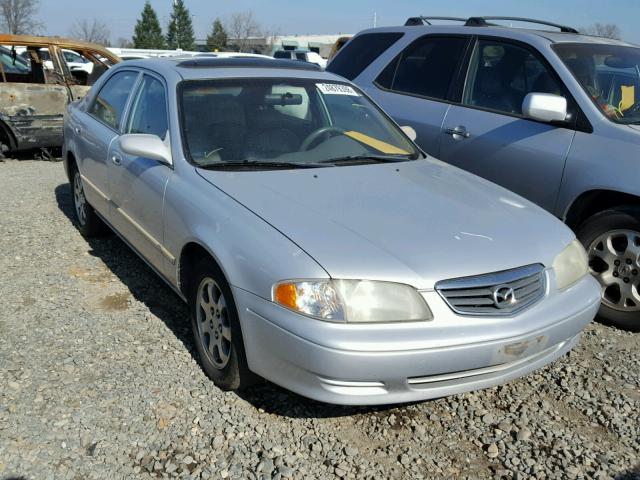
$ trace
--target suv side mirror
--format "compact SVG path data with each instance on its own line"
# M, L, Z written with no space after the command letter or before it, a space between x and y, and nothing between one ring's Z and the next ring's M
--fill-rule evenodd
M158 136L150 134L125 134L120 137L119 141L121 149L125 154L137 157L141 157L158 161L164 164L173 165L171 152L168 146Z
M526 95L523 102L522 111L525 116L532 119L544 122L565 121L567 117L567 102L566 98L555 94L539 93L534 92Z

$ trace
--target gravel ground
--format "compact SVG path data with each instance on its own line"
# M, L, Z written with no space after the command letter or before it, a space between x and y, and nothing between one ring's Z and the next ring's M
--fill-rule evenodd
M640 337L595 324L588 328L579 347L554 365L505 386L417 404L376 408L336 407L313 402L267 384L243 395L221 392L206 378L195 359L185 305L115 236L86 242L73 226L70 190L59 162L6 161L0 167L0 478L64 479L127 478L459 478L640 478Z

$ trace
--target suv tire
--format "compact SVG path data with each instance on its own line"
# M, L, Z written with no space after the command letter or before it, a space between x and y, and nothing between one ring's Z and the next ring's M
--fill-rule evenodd
M600 212L590 217L577 228L577 236L584 246L589 257L590 270L603 287L601 305L598 314L599 320L623 329L640 332L640 207L624 206Z
M190 290L189 303L193 335L201 364L205 372L221 390L238 390L254 384L257 378L248 368L241 329L236 307L230 287L219 267L210 259L203 259L198 263Z

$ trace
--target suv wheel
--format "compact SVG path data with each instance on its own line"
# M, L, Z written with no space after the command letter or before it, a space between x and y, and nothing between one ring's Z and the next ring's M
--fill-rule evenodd
M87 201L84 191L83 181L77 166L73 165L71 168L71 174L72 202L74 209L75 217L78 224L78 228L81 234L86 237L91 237L100 235L105 233L107 227L96 213L91 205Z
M587 219L577 230L577 235L587 250L591 272L602 286L602 301L598 316L605 322L627 330L640 331L640 207L620 207L598 213Z
M212 260L204 260L199 263L189 300L193 333L196 347L204 370L219 388L226 390L237 390L253 384L256 377L248 369L241 330L237 312L230 288L218 266Z

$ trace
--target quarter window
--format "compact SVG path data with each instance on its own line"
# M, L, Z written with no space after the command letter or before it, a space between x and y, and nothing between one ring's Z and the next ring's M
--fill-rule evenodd
M161 82L153 77L144 74L141 86L133 102L133 106L126 132L137 134L150 134L155 135L164 140L168 130L168 125L165 88Z
M108 80L99 93L90 109L89 113L102 122L116 130L120 128L123 113L130 93L138 76L138 72L128 71L116 73Z
M522 104L525 97L528 93L548 93L563 95L563 90L555 78L539 58L530 51L515 45L487 40L480 40L476 46L470 64L466 87L463 99L464 104L518 115L522 114Z
M467 42L466 38L425 36L412 43L385 69L376 81L380 86L400 93L404 93L437 99L446 99Z
M327 67L328 71L346 78L352 80L358 76L375 60L402 37L404 33L396 32L389 33L373 33L358 35L350 41L341 49L339 54L331 61Z

